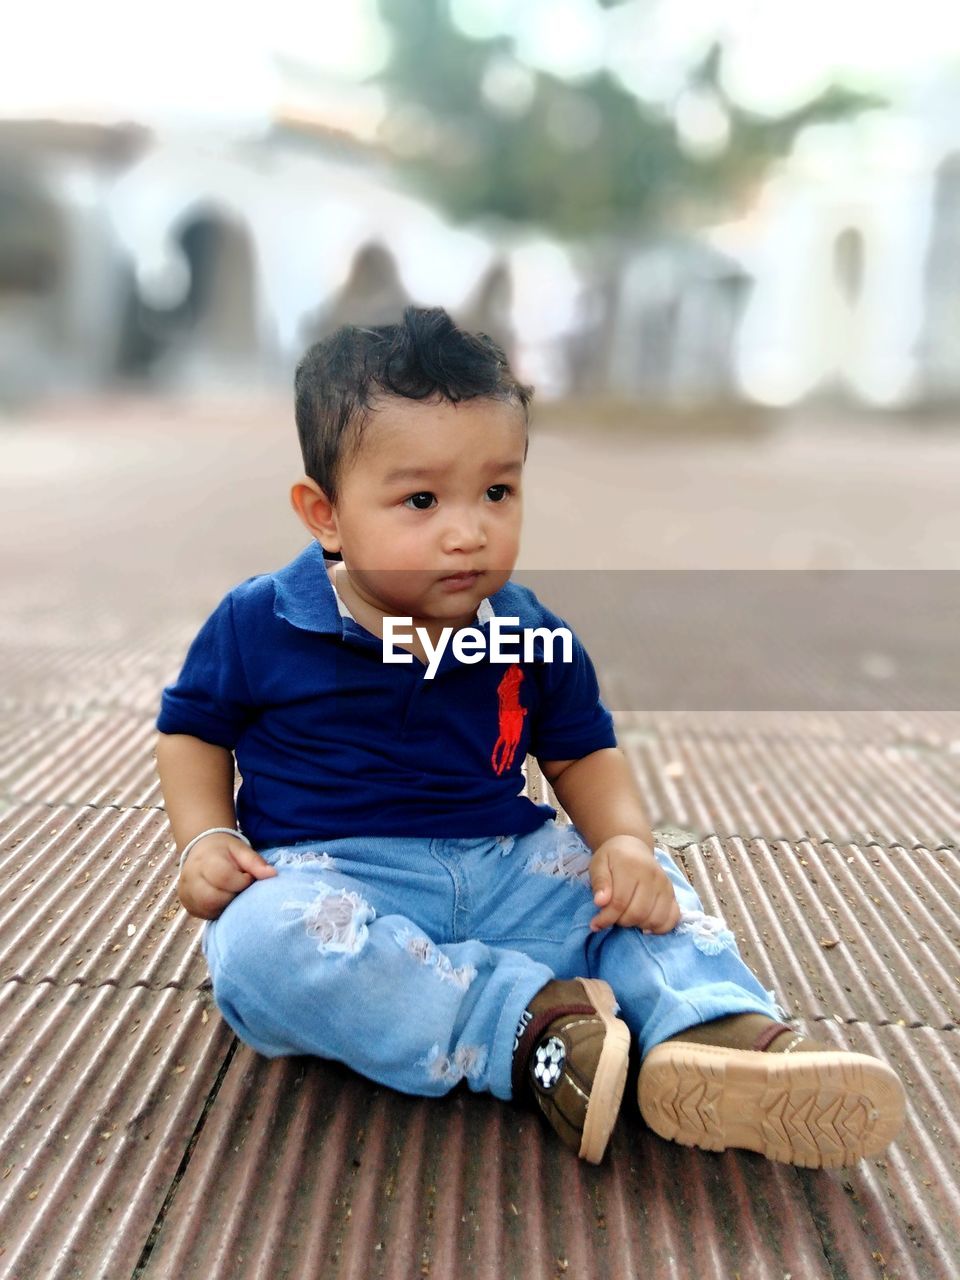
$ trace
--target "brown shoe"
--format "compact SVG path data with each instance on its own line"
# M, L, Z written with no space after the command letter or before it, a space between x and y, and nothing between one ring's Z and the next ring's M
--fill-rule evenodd
M790 1028L750 1014L763 1027L750 1049L717 1043L717 1023L707 1024L710 1043L698 1043L696 1027L658 1045L645 1057L638 1082L638 1100L644 1120L659 1135L685 1145L720 1151L730 1147L756 1151L773 1160L811 1168L840 1168L881 1153L897 1134L904 1118L905 1100L901 1080L888 1065L868 1055L830 1049L795 1035Z
M528 1086L545 1116L562 1140L588 1162L600 1163L619 1111L627 1072L630 1038L627 1026L615 1016L616 1004L611 987L601 980L581 979L551 981L536 995L522 1017L514 1050L513 1079L514 1097L520 1097Z

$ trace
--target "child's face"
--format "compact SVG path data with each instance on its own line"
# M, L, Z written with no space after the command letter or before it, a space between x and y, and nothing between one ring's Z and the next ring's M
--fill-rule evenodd
M479 601L499 589L508 579L518 555L522 513L521 483L525 444L523 412L514 404L481 397L454 404L447 401L425 402L386 396L377 402L364 428L359 453L344 471L334 515L339 549L353 589L371 605L388 616L403 616L450 625L464 625L473 619Z

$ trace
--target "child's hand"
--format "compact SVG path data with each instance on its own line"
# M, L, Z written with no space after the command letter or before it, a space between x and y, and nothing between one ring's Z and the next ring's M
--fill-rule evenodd
M657 862L650 847L636 836L618 835L606 840L594 850L590 866L590 874L595 904L602 909L591 921L591 930L596 931L615 925L640 927L646 932L658 934L669 932L679 922L680 912L670 880Z
M221 833L216 833L205 837L197 843L187 858L178 882L178 894L182 904L189 914L204 919L216 919L235 896L257 879L268 878L277 874L276 870L240 839Z

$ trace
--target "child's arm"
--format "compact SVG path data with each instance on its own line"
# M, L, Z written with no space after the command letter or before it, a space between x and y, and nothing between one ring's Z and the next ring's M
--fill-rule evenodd
M619 748L610 746L571 761L540 761L541 768L561 804L593 851L590 870L595 903L601 909L590 924L594 931L614 925L639 927L651 933L667 933L679 922L679 909L670 881L654 857L652 836L639 792L627 761Z
M178 850L199 833L213 827L236 828L233 754L228 750L186 734L158 734L157 765L167 812ZM232 899L256 879L274 875L276 871L238 837L214 833L197 842L181 870L178 886L179 899L189 914L206 919L216 919Z

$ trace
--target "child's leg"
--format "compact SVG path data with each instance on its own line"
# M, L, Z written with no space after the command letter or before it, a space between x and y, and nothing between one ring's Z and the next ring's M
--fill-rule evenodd
M766 991L740 956L733 933L720 918L705 914L699 897L666 850L657 847L654 854L671 881L682 914L679 925L668 934L645 934L639 929L617 927L606 932L594 962L623 1001L624 1018L635 1032L644 1058L657 1045L678 1032L733 1014L752 1014L775 1020L781 1015L773 991ZM594 937L587 940L588 951L593 944Z
M732 935L720 922L703 915L690 887L661 850L657 857L673 880L684 917L671 935L639 936L678 996L701 1014L695 1023L678 1033L671 1005L663 998L648 1022L637 1097L644 1120L663 1137L707 1149L745 1148L781 1161L814 1168L841 1167L884 1150L902 1126L905 1093L898 1077L888 1065L867 1055L831 1050L793 1034L778 1021L775 1005L766 1011L739 1007L728 983L741 993L763 989L739 958ZM630 984L602 965L620 999L629 1001ZM695 950L707 953L706 957L685 956L677 943L686 928Z
M519 951L497 948L473 940L434 942L433 937L450 939L457 907L455 888L429 853L430 840L368 841L362 858L359 842L342 840L263 853L279 874L250 884L204 932L203 943L218 1006L238 1037L266 1056L307 1054L338 1060L374 1080L411 1094L441 1095L465 1078L472 1088L510 1098L513 1040L521 1013L552 976L550 970Z
M732 932L717 918L704 915L698 895L666 852L658 848L657 857L673 884L683 917L678 928L666 935L645 935L639 929L614 927L594 934L589 923L596 914L588 872L590 853L576 829L548 823L530 836L519 838L501 870L500 882L485 905L485 920L477 924L477 934L490 944L520 948L550 966L559 977L582 975L603 979L613 987L625 1019L645 1055L657 1044L682 1030L728 1014L757 1013L776 1020L779 1012L773 994L765 990L740 957Z
M279 875L250 884L204 932L204 947L219 1008L240 1038L266 1056L307 1054L339 1060L372 1079L412 1094L441 1095L465 1078L471 1088L509 1098L529 1059L541 1053L541 1071L551 1088L541 1107L564 1140L587 1160L600 1161L617 1116L627 1071L629 1032L616 1017L613 993L603 981L554 982L551 970L520 950L497 947L472 939L467 925L480 867L498 864L505 840L491 837L478 840L342 840L263 853Z
M665 935L645 935L639 929L615 927L593 935L588 924L596 913L587 871L589 852L575 830L546 826L515 844L519 872L504 902L498 902L481 936L499 945L521 945L561 976L580 972L606 981L616 994L621 1016L635 1034L643 1054L639 1099L644 1118L664 1137L717 1150L737 1145L797 1164L836 1167L882 1150L898 1132L903 1112L903 1089L890 1067L866 1055L831 1051L784 1032L774 1000L741 960L731 931L719 919L705 915L695 892L663 849L655 854L672 882L683 914L678 928Z

